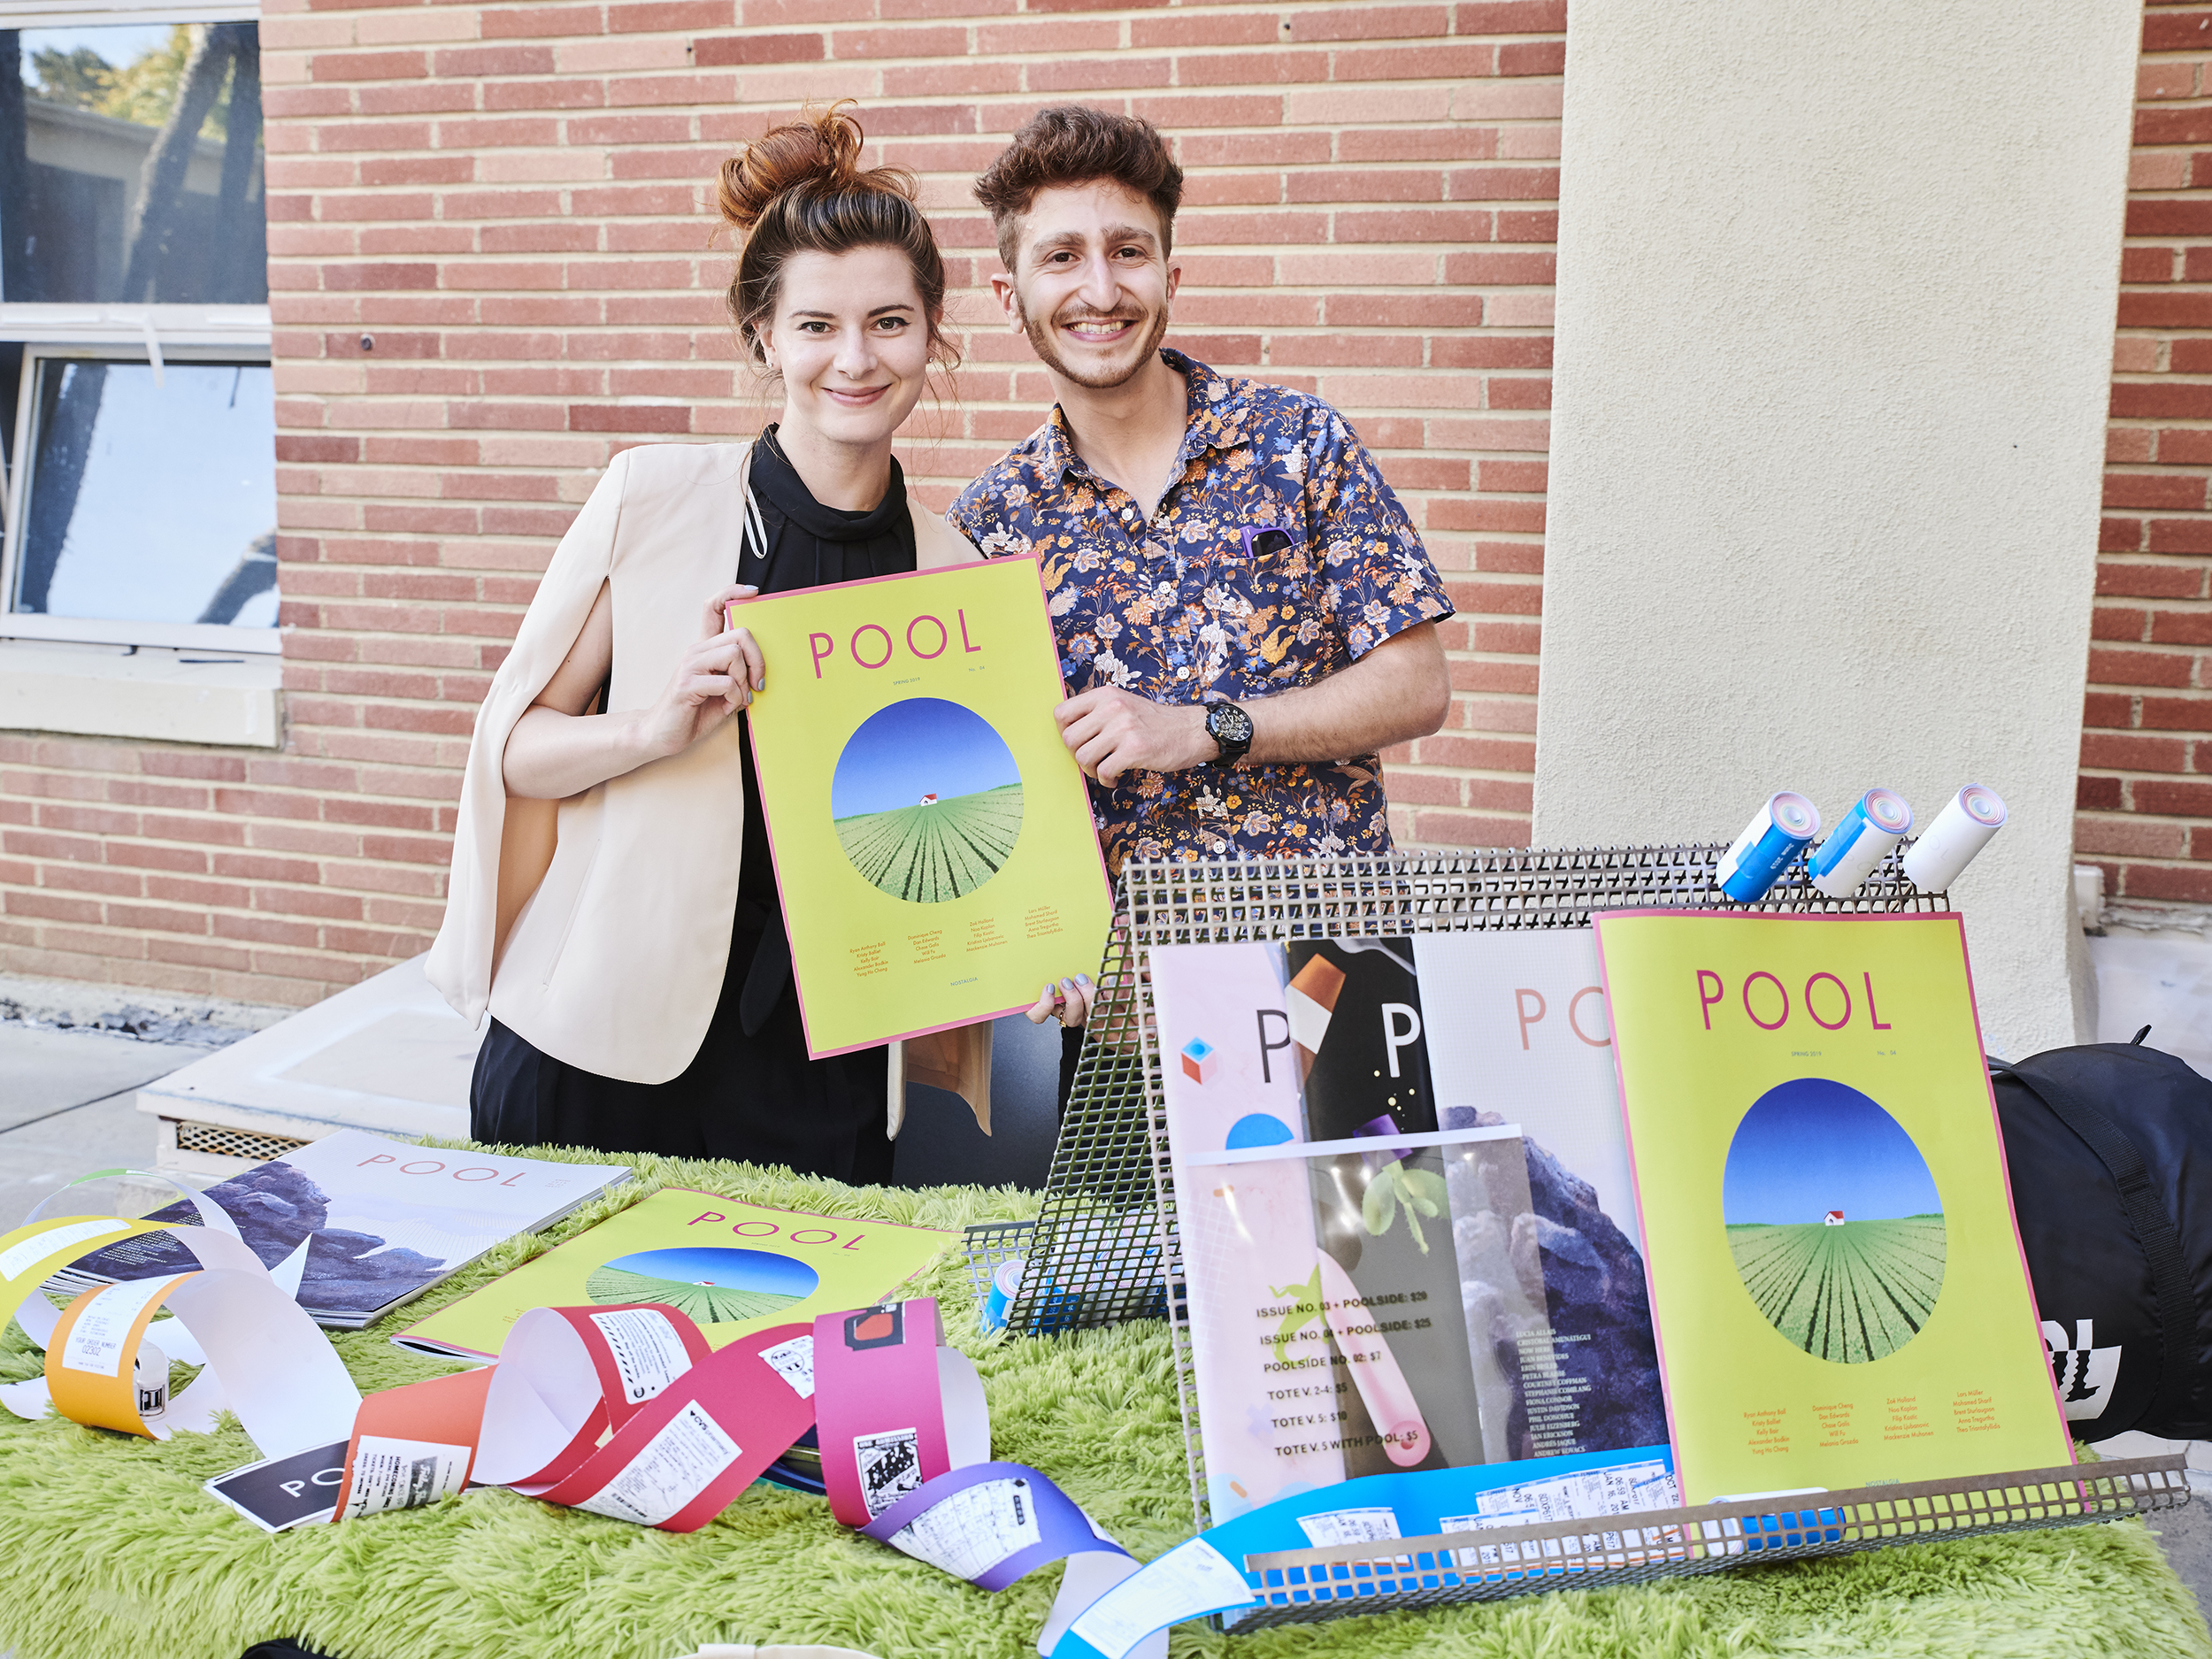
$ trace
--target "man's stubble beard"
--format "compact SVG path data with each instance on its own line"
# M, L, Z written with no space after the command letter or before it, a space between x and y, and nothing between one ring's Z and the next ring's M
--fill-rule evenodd
M1164 305L1154 313L1152 326L1142 349L1134 355L1126 369L1112 378L1101 378L1076 371L1058 354L1052 320L1033 319L1017 290L1018 316L1035 354L1046 365L1072 383L1091 390L1114 389L1133 379L1159 349L1170 322L1169 308Z

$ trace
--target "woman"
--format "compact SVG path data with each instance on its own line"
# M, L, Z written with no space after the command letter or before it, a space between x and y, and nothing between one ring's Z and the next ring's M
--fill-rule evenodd
M723 166L720 211L745 239L728 298L746 356L784 388L782 416L752 445L645 445L618 456L560 545L480 712L464 786L447 916L428 964L433 983L472 1021L492 1016L472 1087L472 1135L483 1141L746 1159L861 1183L887 1180L906 1065L882 1048L809 1062L743 715L768 668L749 633L726 626L730 600L965 562L977 552L908 495L891 443L935 365L957 361L943 333L944 265L906 173L858 169L861 128L841 106L773 130ZM987 1129L988 1025L945 1034L910 1073L962 1087ZM1086 986L1069 982L1064 1018L1080 1022Z

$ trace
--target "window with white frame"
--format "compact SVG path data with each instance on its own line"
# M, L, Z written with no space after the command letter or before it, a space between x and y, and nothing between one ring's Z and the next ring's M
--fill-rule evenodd
M27 9L0 1L0 457L6 466L0 554L0 638L270 654L277 650L273 381L270 366L258 33L241 10Z

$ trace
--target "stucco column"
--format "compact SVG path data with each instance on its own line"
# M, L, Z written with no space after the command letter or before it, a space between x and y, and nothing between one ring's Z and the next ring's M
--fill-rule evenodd
M2069 864L2139 10L2134 0L1877 0L1824 8L1747 0L1574 0L1566 72L1554 426L1533 828L1538 845L1731 837L1773 788L1807 792L1832 823L1871 783L1901 788L1925 824L1962 781L1985 781L2008 801L2012 821L1958 884L1989 1046L2011 1056L2075 1040Z

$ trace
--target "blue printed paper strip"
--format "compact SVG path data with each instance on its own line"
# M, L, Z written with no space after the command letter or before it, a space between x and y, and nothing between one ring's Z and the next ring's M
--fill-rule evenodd
M1263 1554L1566 1520L1587 1521L1593 1534L1605 1540L1640 1512L1674 1508L1678 1502L1669 1448L1660 1446L1472 1467L1367 1476L1280 1499L1217 1526L1146 1564L1075 1616L1056 1646L1039 1645L1052 1659L1125 1659L1145 1637L1186 1620L1247 1606L1325 1601L1374 1592L1372 1572L1350 1572L1341 1580L1317 1573L1303 1583L1289 1584L1279 1571L1263 1576L1245 1571L1247 1558ZM1433 1587L1442 1575L1565 1570L1531 1563L1469 1559L1506 1553L1476 1546L1407 1566L1409 1575Z
M926 1482L895 1502L860 1531L991 1593L1001 1590L1040 1567L1082 1552L1107 1552L1127 1558L1127 1551L1099 1532L1079 1505L1046 1477L1025 1464L995 1462L964 1465Z
M1042 1566L1064 1560L1068 1563L1051 1612L1038 1640L1040 1654L1053 1653L1076 1611L1096 1604L1138 1570L1138 1563L1050 1479L1026 1465L993 1461L960 1466L905 1494L860 1531L987 1592L1000 1591ZM1164 1631L1146 1650L1152 1659L1165 1659ZM1125 1653L1141 1647L1149 1631L1140 1631Z
M1053 1659L1125 1659L1150 1637L1163 1640L1169 1624L1256 1602L1243 1571L1209 1540L1211 1533L1187 1540L1123 1580L1077 1615L1049 1650L1041 1639L1040 1650Z

